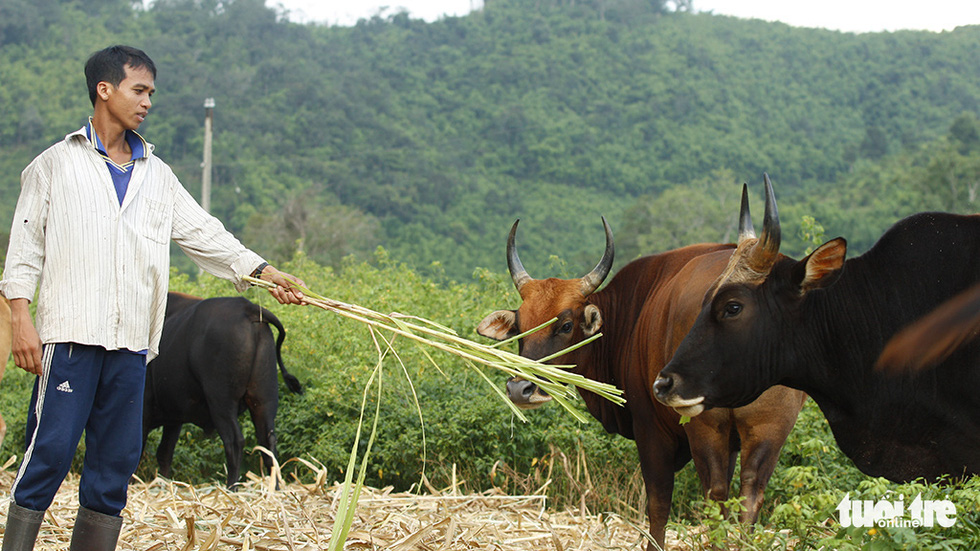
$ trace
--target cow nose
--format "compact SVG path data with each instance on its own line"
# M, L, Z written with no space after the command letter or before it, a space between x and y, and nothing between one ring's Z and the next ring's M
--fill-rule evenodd
M523 379L517 377L513 377L507 381L506 386L507 393L515 403L528 403L537 390L537 385Z
M674 379L672 374L665 375L661 374L655 381L653 387L658 400L666 397L674 387Z

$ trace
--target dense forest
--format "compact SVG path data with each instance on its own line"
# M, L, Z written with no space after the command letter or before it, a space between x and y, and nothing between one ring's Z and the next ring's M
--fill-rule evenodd
M802 234L845 235L856 254L901 216L923 209L975 211L980 173L980 69L976 63L980 27L961 27L952 32L842 33L696 13L685 3L632 0L495 0L478 12L428 23L401 13L340 27L294 24L281 8L269 8L260 0L157 0L149 4L128 0L0 0L0 220L10 220L23 166L43 148L80 126L90 112L81 67L90 52L115 42L144 48L158 63L156 103L141 131L195 195L200 189L205 97L216 98L212 210L246 243L274 260L288 259L298 251L332 266L351 253L368 260L380 244L396 258L435 278L468 281L476 267L502 268L505 233L516 218L524 218L519 244L531 274L577 273L592 266L602 249L601 213L609 218L616 233L620 264L641 255L693 242L731 240L740 183L747 182L758 197L763 171L772 176L783 212L787 252L799 255L811 240ZM189 263L178 253L174 262L189 271Z

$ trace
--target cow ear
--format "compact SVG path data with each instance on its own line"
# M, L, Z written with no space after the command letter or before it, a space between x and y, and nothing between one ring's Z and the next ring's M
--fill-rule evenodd
M516 327L516 312L508 310L500 310L490 314L477 326L477 333L483 336L500 341L504 340L518 334Z
M801 296L814 289L827 287L834 283L841 274L846 254L846 240L838 237L823 244L796 265L794 269L794 280L798 282Z
M585 336L590 337L598 332L602 325L602 316L599 308L589 303L584 310L584 318L582 326Z

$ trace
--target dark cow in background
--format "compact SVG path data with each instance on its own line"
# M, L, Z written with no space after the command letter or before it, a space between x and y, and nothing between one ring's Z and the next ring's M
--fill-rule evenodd
M662 548L676 472L693 458L708 498L726 501L737 455L741 450L741 495L746 498L742 521L755 522L761 505L764 489L774 469L782 445L794 425L806 395L787 388L773 389L754 405L734 410L720 410L681 426L680 416L651 397L652 382L695 318L707 288L724 267L735 245L701 244L642 258L623 267L603 290L595 291L611 270L613 258L612 232L603 218L607 241L606 252L596 268L582 279L532 279L522 266L515 247L516 222L511 230L507 246L508 267L523 301L518 311L500 310L489 315L478 327L479 334L500 340L522 333L556 317L557 322L519 340L520 355L534 359L551 355L600 331L604 334L600 339L552 361L562 364L575 364L575 373L622 389L627 402L623 408L584 390L581 394L589 410L607 431L636 440L647 496L651 535ZM521 407L537 407L549 399L527 380L508 380L508 396Z
M934 368L897 377L873 368L886 343L900 329L930 312L949 299L980 283L980 215L964 216L942 213L918 213L897 223L864 255L845 261L846 242L840 238L829 241L799 262L778 254L780 235L775 199L767 176L767 214L762 237L743 241L696 322L655 383L656 398L690 416L715 407L735 407L748 403L774 383L805 390L821 408L842 451L866 474L900 481L980 473L980 340L965 342Z
M227 468L227 487L232 488L239 480L244 443L244 438L238 420L239 415L247 409L255 427L257 443L275 454L277 441L274 430L278 401L277 363L287 387L294 393L302 393L300 382L286 371L280 352L286 333L280 321L270 312L241 297L201 299L177 293L169 293L159 355L148 364L144 403L144 446L149 431L162 426L163 432L156 454L160 475L170 478L173 455L182 424L193 423L208 432L217 431L224 446ZM277 327L279 337L274 341L270 325Z

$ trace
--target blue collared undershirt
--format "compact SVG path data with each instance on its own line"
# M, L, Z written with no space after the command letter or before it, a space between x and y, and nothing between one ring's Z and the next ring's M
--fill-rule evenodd
M91 118L86 128L86 134L98 153L102 156L106 163L120 204L121 205L125 196L132 175L132 171L136 160L146 156L147 149L145 140L135 131L127 130L125 134L125 138L132 152L130 160L123 164L118 164L109 157L95 130Z

